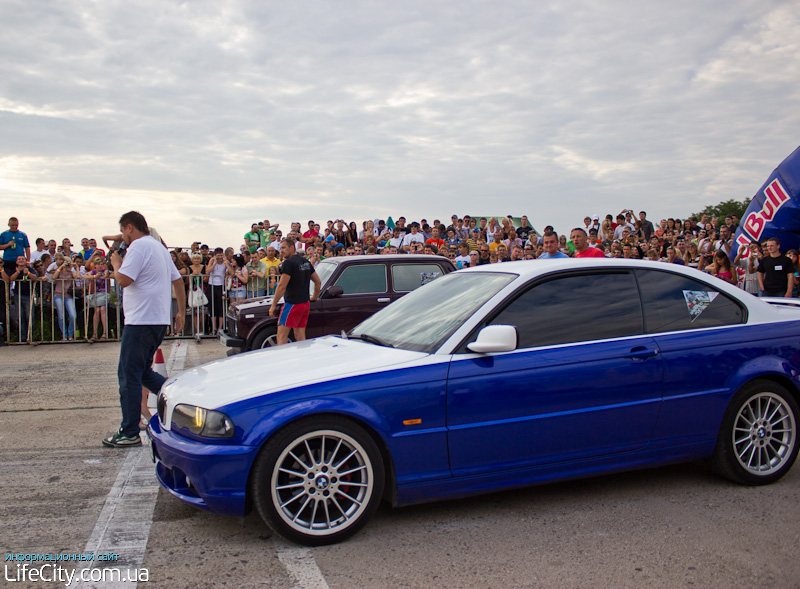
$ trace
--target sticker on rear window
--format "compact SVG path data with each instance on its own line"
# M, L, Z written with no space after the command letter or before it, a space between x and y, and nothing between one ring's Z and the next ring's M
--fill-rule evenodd
M691 319L693 323L700 315L711 303L719 293L718 292L698 291L683 290L683 292Z
M432 281L439 276L440 276L440 272L434 272L421 272L420 275L421 281L421 285L424 285Z

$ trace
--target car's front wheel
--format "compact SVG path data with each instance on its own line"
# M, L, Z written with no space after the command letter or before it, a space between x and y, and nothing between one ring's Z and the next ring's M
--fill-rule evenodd
M278 345L277 340L277 326L273 326L262 329L253 340L250 350L262 349ZM290 331L289 338L289 342L294 341L292 333Z
M377 509L384 488L384 465L377 445L363 429L345 419L334 416L309 418L295 423L277 433L266 445L257 459L253 475L253 500L263 520L275 531L288 539L304 545L315 546L335 543L350 537L362 528Z
M785 387L771 381L756 381L745 386L735 395L724 416L711 466L720 474L739 483L757 485L772 483L786 474L796 459L798 451L798 406L796 400Z

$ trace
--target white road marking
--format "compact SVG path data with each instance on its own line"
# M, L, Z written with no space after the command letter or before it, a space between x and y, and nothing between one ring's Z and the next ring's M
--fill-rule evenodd
M129 569L129 578L135 578L135 571L142 567L159 486L153 471L153 465L146 447L138 447L125 450L128 454L107 498L84 551L96 554L114 553L119 555L118 560L107 563L109 568ZM309 549L286 545L278 545L277 556L299 589L330 589ZM169 359L166 364L168 374L173 375L184 369L188 345L179 340L173 343ZM108 589L135 589L137 582L76 582L75 586ZM93 568L103 568L95 559ZM125 578L125 570L120 577Z
M166 363L167 372L171 377L184 369L188 349L188 345L186 342L179 340L175 340L172 346L169 358Z
M82 587L135 589L137 583L124 581L126 575L123 569L131 570L129 578L135 578L135 570L140 569L143 562L159 486L155 476L153 464L146 446L120 450L128 453L108 496L84 550L95 554L92 568L116 568L123 570L120 581L76 583ZM174 374L184 369L187 347L185 343L176 340L172 345L167 370L168 374ZM118 560L100 564L96 559L97 555L108 553L119 554ZM142 432L143 439L146 444L146 432Z
M153 466L148 450L142 447L137 447L125 450L128 454L113 486L107 497L98 519L84 550L85 553L94 553L95 557L91 568L116 568L122 570L121 579L126 577L125 569L132 571L141 568L148 539L159 485L153 474ZM114 588L118 587L135 588L137 583L121 581L94 582L76 583L80 587ZM119 554L118 560L103 563L96 561L97 555L107 553ZM135 579L135 573L131 572L130 577Z
M330 589L316 563L310 550L306 548L284 545L277 548L277 556L295 582L295 586L299 589Z

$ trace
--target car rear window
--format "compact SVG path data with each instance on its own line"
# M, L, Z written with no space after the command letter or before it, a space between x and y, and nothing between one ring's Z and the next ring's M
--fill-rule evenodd
M441 267L437 264L394 264L391 268L393 285L395 292L410 292L440 276L443 274Z
M645 326L648 333L657 333L731 325L743 323L745 316L742 307L731 298L709 285L685 276L656 270L636 270L641 291L645 312Z

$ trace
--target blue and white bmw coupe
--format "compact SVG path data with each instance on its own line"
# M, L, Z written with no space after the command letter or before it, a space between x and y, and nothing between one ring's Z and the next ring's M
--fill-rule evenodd
M331 336L244 354L196 367L165 383L148 430L158 479L174 496L211 512L241 516L253 505L270 527L287 538L308 546L342 541L364 526L383 498L395 506L705 458L715 472L746 485L775 482L790 469L798 453L797 426L800 391L800 308L768 304L714 277L676 265L642 261L569 259L496 264L450 273L394 302L342 337Z

